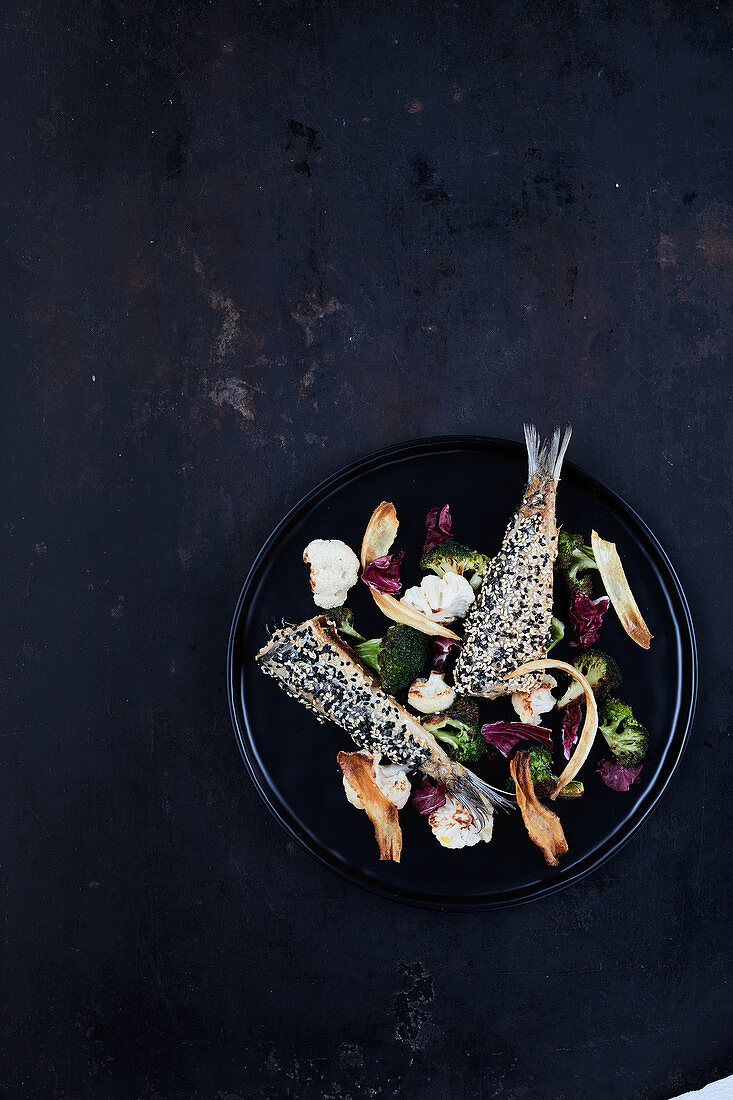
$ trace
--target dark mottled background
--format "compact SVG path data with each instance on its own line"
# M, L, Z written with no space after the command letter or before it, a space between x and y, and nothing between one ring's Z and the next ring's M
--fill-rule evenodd
M730 923L730 360L726 366L732 287L731 5L697 0L445 2L164 2L31 0L4 8L2 172L3 325L3 788L0 806L3 900L2 1093L12 1098L170 1098L371 1097L659 1100L733 1070ZM616 488L652 524L678 567L696 618L703 667L698 720L686 758L659 810L616 859L574 889L521 910L467 917L410 911L358 892L317 866L276 827L248 781L234 743L224 697L226 633L241 581L260 543L283 512L324 475L375 447L441 431L518 436L523 417L574 422L573 459Z

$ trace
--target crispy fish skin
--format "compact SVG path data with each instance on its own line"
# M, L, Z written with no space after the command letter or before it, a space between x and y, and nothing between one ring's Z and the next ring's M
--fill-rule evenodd
M557 550L557 529L555 521L556 491L563 459L571 434L569 426L562 437L558 428L552 438L542 445L535 427L525 424L529 466L529 479L520 507L509 524L500 550L490 563L482 586L465 622L465 641L454 671L455 688L459 694L491 698L518 692L529 692L539 684L543 674L536 672L506 681L505 676L520 665L545 656L550 637L553 595L553 566Z
M360 749L381 754L388 759L409 769L418 769L438 780L481 822L488 820L495 804L506 808L510 805L502 795L461 765L451 760L432 735L402 706L383 692L378 681L340 637L325 615L321 615L298 625L277 630L255 657L262 671L274 678L287 693L308 707L320 721L330 720L348 733Z

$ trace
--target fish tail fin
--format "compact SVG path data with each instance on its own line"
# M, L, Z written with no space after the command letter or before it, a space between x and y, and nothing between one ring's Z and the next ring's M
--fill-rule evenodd
M563 432L559 427L555 428L552 437L543 442L535 426L525 422L524 431L528 455L528 471L530 480L535 474L552 476L556 484L559 480L562 464L572 433L572 428L568 423Z
M485 782L467 768L457 762L453 762L450 773L446 776L441 777L447 792L466 808L481 827L488 824L495 809L510 810L515 805L508 796Z

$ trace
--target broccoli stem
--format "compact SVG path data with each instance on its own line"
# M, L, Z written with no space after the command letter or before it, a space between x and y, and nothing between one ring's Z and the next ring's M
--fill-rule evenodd
M363 636L359 633L349 624L343 621L337 628L338 632L343 636L364 641Z
M551 640L546 652L549 654L556 644L564 637L565 631L565 627L562 621L553 615L551 622Z
M565 799L574 799L582 796L584 792L584 786L583 782L576 780L567 783L557 797Z
M432 731L436 739L451 746L455 750L457 750L459 746L459 740L458 736L444 729L440 729Z
M361 660L369 667L376 672L379 672L378 656L382 646L383 638L376 638L362 642L354 647Z
M577 580L577 575L579 571L598 570L592 548L587 546L583 546L573 551L573 563L569 571L569 576L573 581Z
M354 624L354 615L352 610L346 605L341 605L326 611L326 616L335 626L339 634L343 637L348 637L356 639L362 643L365 637L356 631Z

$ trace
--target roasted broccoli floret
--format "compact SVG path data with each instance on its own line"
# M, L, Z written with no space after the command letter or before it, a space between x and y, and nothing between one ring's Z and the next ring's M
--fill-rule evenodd
M521 751L529 755L529 765L530 775L538 798L549 796L555 788L558 778L554 775L553 768L552 755L549 749L542 745L534 745L530 747L523 747Z
M477 551L472 550L452 539L436 546L422 555L420 562L420 566L423 571L430 571L442 578L449 571L466 577L473 589L477 591L481 584L490 560L488 556Z
M551 621L551 628L550 643L548 646L546 653L549 654L556 644L561 641L565 634L565 625L560 619L553 615Z
M480 732L480 721L478 705L471 699L460 699L455 705L442 712L425 719L422 724L428 730L444 745L449 756L462 763L470 764L480 760L486 749L486 744Z
M407 625L397 624L390 627L383 638L370 639L357 644L353 647L361 660L379 674L382 686L386 693L392 695L410 686L421 673L431 654L431 641L429 637Z
M521 751L529 754L530 758L529 763L530 773L537 797L549 797L555 789L558 780L553 770L553 764L551 751L543 745L522 746ZM581 797L584 792L583 782L577 781L572 781L559 793L558 798L569 799Z
M614 658L598 650L589 649L576 658L573 662L574 667L584 675L592 688L597 703L603 699L621 683L622 677L619 667ZM584 693L582 688L578 681L573 679L557 704L558 709L563 709L583 699Z
M359 641L364 641L363 635L359 634L356 630L354 624L354 614L352 609L345 605L330 609L325 612L326 617L335 627L339 634L345 637L355 639Z
M583 543L582 536L561 530L558 536L556 567L561 574L569 592L578 589L587 594L591 594L593 586L593 579L590 571L598 569L592 549Z
M609 697L604 700L599 708L599 729L607 743L615 759L622 765L630 766L640 763L644 758L647 752L649 736L645 727L636 720L629 705L614 697Z

